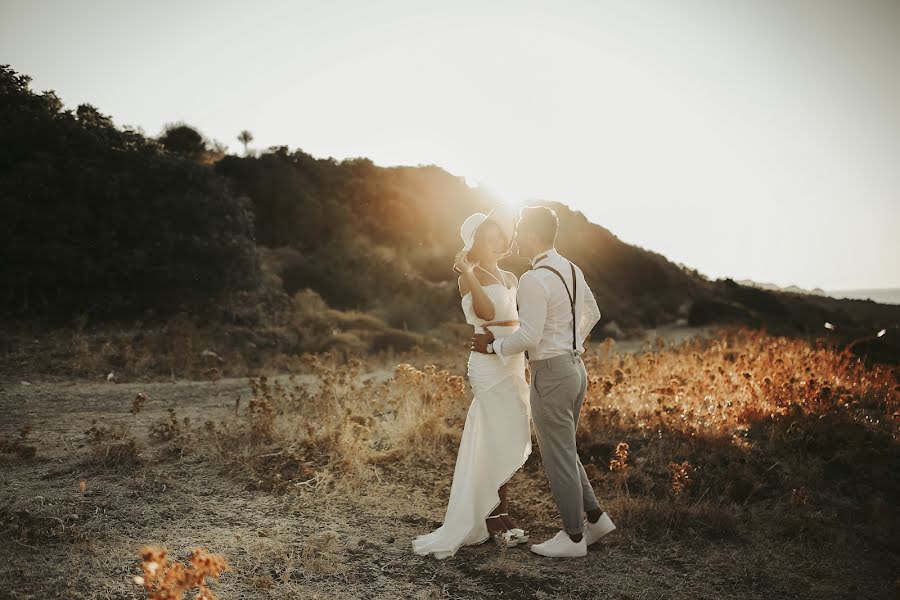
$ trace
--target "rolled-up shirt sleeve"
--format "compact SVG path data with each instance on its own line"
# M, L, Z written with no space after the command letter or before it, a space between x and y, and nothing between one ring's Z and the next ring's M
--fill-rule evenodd
M578 326L579 343L583 345L585 340L601 317L601 310L600 312L595 296L585 281L584 286L585 291L582 309Z
M498 339L493 345L495 352L505 365L509 357L527 350L532 351L536 348L541 339L546 319L549 296L548 291L538 277L532 272L526 272L520 279L517 295L518 311L520 326L515 333Z

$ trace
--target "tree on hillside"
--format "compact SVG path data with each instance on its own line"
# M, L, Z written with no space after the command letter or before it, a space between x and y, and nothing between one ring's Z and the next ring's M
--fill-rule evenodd
M77 119L82 123L90 127L98 127L104 128L114 127L111 118L99 112L93 105L87 104L82 104L77 107L76 112Z
M228 180L180 153L165 151L160 144L136 132L114 128L111 119L90 105L80 105L74 113L65 109L52 91L37 95L29 89L30 78L0 64L0 257L0 314L31 314L63 318L75 314L126 313L151 307L162 313L195 296L207 297L218 292L255 286L259 273L253 236L252 210L246 200L233 194Z
M195 160L201 158L208 150L207 145L202 135L194 128L183 123L173 123L167 125L159 138L159 142L169 151Z
M242 130L238 136L237 140L244 145L244 153L246 157L248 153L248 145L254 138L252 134L249 130Z

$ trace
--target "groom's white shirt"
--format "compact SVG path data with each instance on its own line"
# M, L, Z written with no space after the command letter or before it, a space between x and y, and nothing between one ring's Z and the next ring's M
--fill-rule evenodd
M505 364L510 356L528 350L530 360L540 360L564 354L572 350L572 312L568 294L556 274L546 269L534 268L521 276L517 293L517 298L520 327L514 334L498 339L493 345L495 352ZM576 285L575 316L578 321L576 349L580 354L584 352L583 342L601 316L595 297L586 282L580 268L575 264ZM570 262L560 255L555 248L535 257L539 260L533 263L533 267L545 265L555 268L563 277L571 293L572 287Z

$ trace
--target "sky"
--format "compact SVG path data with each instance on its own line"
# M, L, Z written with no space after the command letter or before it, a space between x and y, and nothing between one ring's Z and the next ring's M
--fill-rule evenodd
M54 90L69 109L88 101L120 124L157 136L167 123L184 121L236 153L244 151L236 136L244 128L254 133L253 149L284 145L321 157L367 157L381 166L435 164L520 206L536 199L563 201L627 242L661 253L706 275L830 290L900 287L900 0L739 0L411 1L180 2L0 0L0 61L31 77L34 91Z

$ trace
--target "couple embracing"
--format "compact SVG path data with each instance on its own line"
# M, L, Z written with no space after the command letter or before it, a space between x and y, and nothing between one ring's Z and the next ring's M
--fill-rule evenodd
M555 251L558 216L548 207L525 207L516 223L514 212L498 209L486 215L478 212L465 220L460 231L464 246L456 258L462 306L467 322L474 327L467 372L473 393L458 452L446 514L441 527L412 541L415 553L443 558L454 555L459 547L491 540L509 547L529 542L529 536L508 514L507 483L532 452L530 424L533 420L543 464L564 527L552 539L531 546L532 552L549 557L579 557L587 554L587 547L616 528L607 514L601 509L577 453L575 433L587 386L587 374L581 358L584 340L601 316L597 304L580 268ZM514 241L520 254L530 259L532 268L518 280L514 274L500 269L497 261L510 253ZM525 360L532 371L530 386L525 379Z

